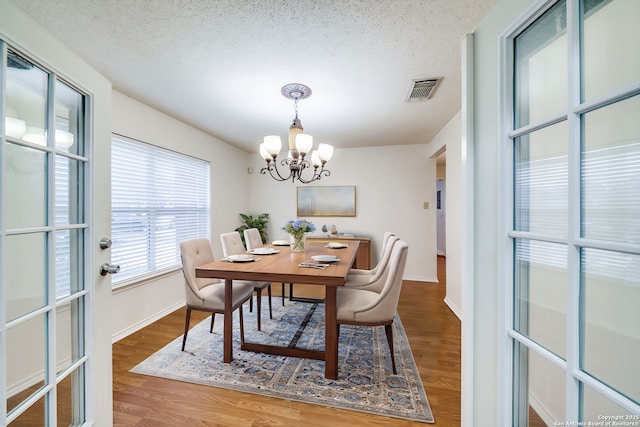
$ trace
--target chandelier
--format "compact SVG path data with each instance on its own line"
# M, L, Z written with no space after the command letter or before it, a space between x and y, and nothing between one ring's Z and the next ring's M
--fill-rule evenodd
M324 167L333 154L333 146L326 144L319 144L317 150L311 151L313 144L313 136L303 133L303 128L298 117L298 101L309 97L312 92L308 86L296 83L291 83L282 87L281 92L284 97L294 100L294 106L295 116L289 130L288 139L289 149L288 156L279 163L286 169L288 166L289 171L283 176L277 167L276 160L280 152L282 144L280 136L276 135L265 136L260 147L260 154L266 162L266 166L260 170L261 175L268 173L277 181L285 181L290 179L292 183L297 180L305 184L318 180L323 176L329 176L331 172ZM313 167L312 175L307 174L307 178L303 178L303 172ZM311 163L306 159L311 157Z

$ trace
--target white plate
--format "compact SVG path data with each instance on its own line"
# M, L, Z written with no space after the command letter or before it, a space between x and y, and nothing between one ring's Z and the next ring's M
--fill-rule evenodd
M277 253L279 252L279 250L271 248L257 248L252 250L251 249L250 253L258 255L265 255Z
M318 255L310 257L314 260L320 262L336 262L340 260L340 259L334 256L330 255Z
M327 243L326 247L334 249L346 248L347 246L347 244L346 243L334 242L330 242L328 243Z
M250 255L238 254L240 255L231 255L227 257L228 260L234 262L247 262L254 261L258 258L256 256Z
M290 244L288 240L275 240L271 243L274 245L279 246L289 246Z

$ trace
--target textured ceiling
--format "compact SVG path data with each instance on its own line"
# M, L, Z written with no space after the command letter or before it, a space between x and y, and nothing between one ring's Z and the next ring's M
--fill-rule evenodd
M280 95L282 85L293 82L309 85L313 92L311 97L299 102L299 115L306 132L314 136L315 142L326 142L342 148L428 142L460 108L460 47L463 36L472 30L494 4L494 0L169 0L11 0L110 80L115 89L221 139L249 151L256 151L263 135L278 134L285 138L294 113L293 102ZM444 77L433 98L424 102L405 103L413 78Z

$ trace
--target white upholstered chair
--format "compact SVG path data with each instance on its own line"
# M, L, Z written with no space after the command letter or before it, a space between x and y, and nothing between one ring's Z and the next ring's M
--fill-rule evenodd
M393 346L393 333L392 324L397 312L398 302L402 285L402 279L405 268L408 250L408 245L403 241L397 241L393 246L389 261L384 268L387 272L381 275L377 286L366 289L341 287L337 288L337 325L339 335L341 325L346 324L364 326L384 326L390 351L393 373L397 374Z
M395 234L391 232L385 232L383 236L382 242L382 246L380 252L378 262L374 268L368 270L364 269L359 269L351 268L349 274L353 275L360 274L367 275L376 274L382 262L389 239L395 236Z
M353 269L351 269L348 275L344 287L366 288L372 287L374 290L380 287L384 282L385 275L388 273L388 269L385 268L389 262L394 245L400 240L396 235L389 235L385 242L379 261L374 269L368 270L358 270L358 273L352 274Z
M245 239L246 247L249 251L260 247L264 245L262 238L258 229L254 228L250 228L243 231ZM282 286L282 304L284 307L285 297L285 284L283 281Z
M222 234L220 236L224 256L227 257L233 255L245 254L247 250L243 244L239 232L236 231ZM268 293L269 317L273 319L272 312L271 282L249 281L246 283L251 283L257 294L257 304L256 314L259 332L261 329L261 304L262 290L266 288ZM250 310L252 310L252 300L250 300Z
M262 238L258 229L255 228L244 229L243 233L245 238L246 248L249 251L263 246L264 244Z
M189 329L191 310L207 311L212 313L211 319L210 332L212 332L216 313L224 314L225 286L224 280L218 279L197 278L195 274L195 268L214 261L211 245L208 239L193 239L181 242L180 246L183 269L185 280L185 296L187 312L186 311L185 327L182 345L182 351L184 351ZM253 291L253 286L249 283L233 281L233 297L232 306L233 310L239 309L241 341L244 341L244 330L242 308L242 304L251 298Z

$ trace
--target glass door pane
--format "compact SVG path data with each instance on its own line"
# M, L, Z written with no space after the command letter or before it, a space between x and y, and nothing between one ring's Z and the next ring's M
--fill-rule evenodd
M640 14L640 2L636 0L582 0L581 5L583 26L584 48L584 97L586 101L601 97L609 92L620 90L624 87L638 82L640 74L640 50L638 46L638 38L637 19Z
M591 421L592 425L617 426L629 426L634 427L640 425L640 415L622 407L604 396L592 388L584 384L581 384L581 415L580 420L587 425Z
M26 401L30 397L47 385L46 333L47 329L47 316L42 314L21 323L7 330L6 340L7 348L6 360L7 384L7 411L10 412Z
M535 352L530 350L523 344L515 343L514 354L514 376L513 381L514 387L513 394L519 398L514 399L513 418L512 426L553 426L555 422L566 420L566 376L563 370Z
M42 146L47 146L45 132L47 128L46 115L48 88L48 74L15 51L7 49L6 85L5 100L6 106L4 115L6 130L6 136L12 139L23 141Z
M66 303L58 305L56 311L57 331L58 337L56 359L56 369L58 374L69 368L86 354L84 343L84 326L81 321L84 317L84 296Z
M515 67L515 114L514 121L517 128L541 121L553 115L564 112L568 106L568 88L567 73L568 61L566 55L567 46L566 29L566 6L565 1L559 1L546 13L539 18L515 38L514 43Z
M63 82L56 80L55 111L55 135L54 142L57 150L78 155L84 155L84 144L81 143L84 137L84 96Z
M582 274L582 290L584 302L584 309L581 324L583 338L582 347L582 369L602 382L617 390L636 402L640 404L640 365L638 361L640 350L640 255L634 255L594 249L583 249L581 266Z
M2 195L2 204L3 222L5 228L28 228L45 226L47 221L46 199L47 189L47 152L6 141L4 144L3 181L7 183Z
M6 236L4 240L4 280L3 287L6 307L4 311L5 315L4 320L8 322L19 318L46 306L47 302L46 272L47 258L46 233L31 233ZM29 268L25 267L25 260L29 260Z
M626 243L640 244L640 95L628 99L588 113L583 117L584 135L581 176L582 182L582 236L587 238Z
M566 359L566 340L567 260L566 246L558 244L518 239L516 243L515 255L514 322L514 329L561 357Z
M566 121L525 135L516 139L514 143L515 166L514 198L515 202L514 223L515 230L535 233L557 238L567 238L568 180L568 131Z

